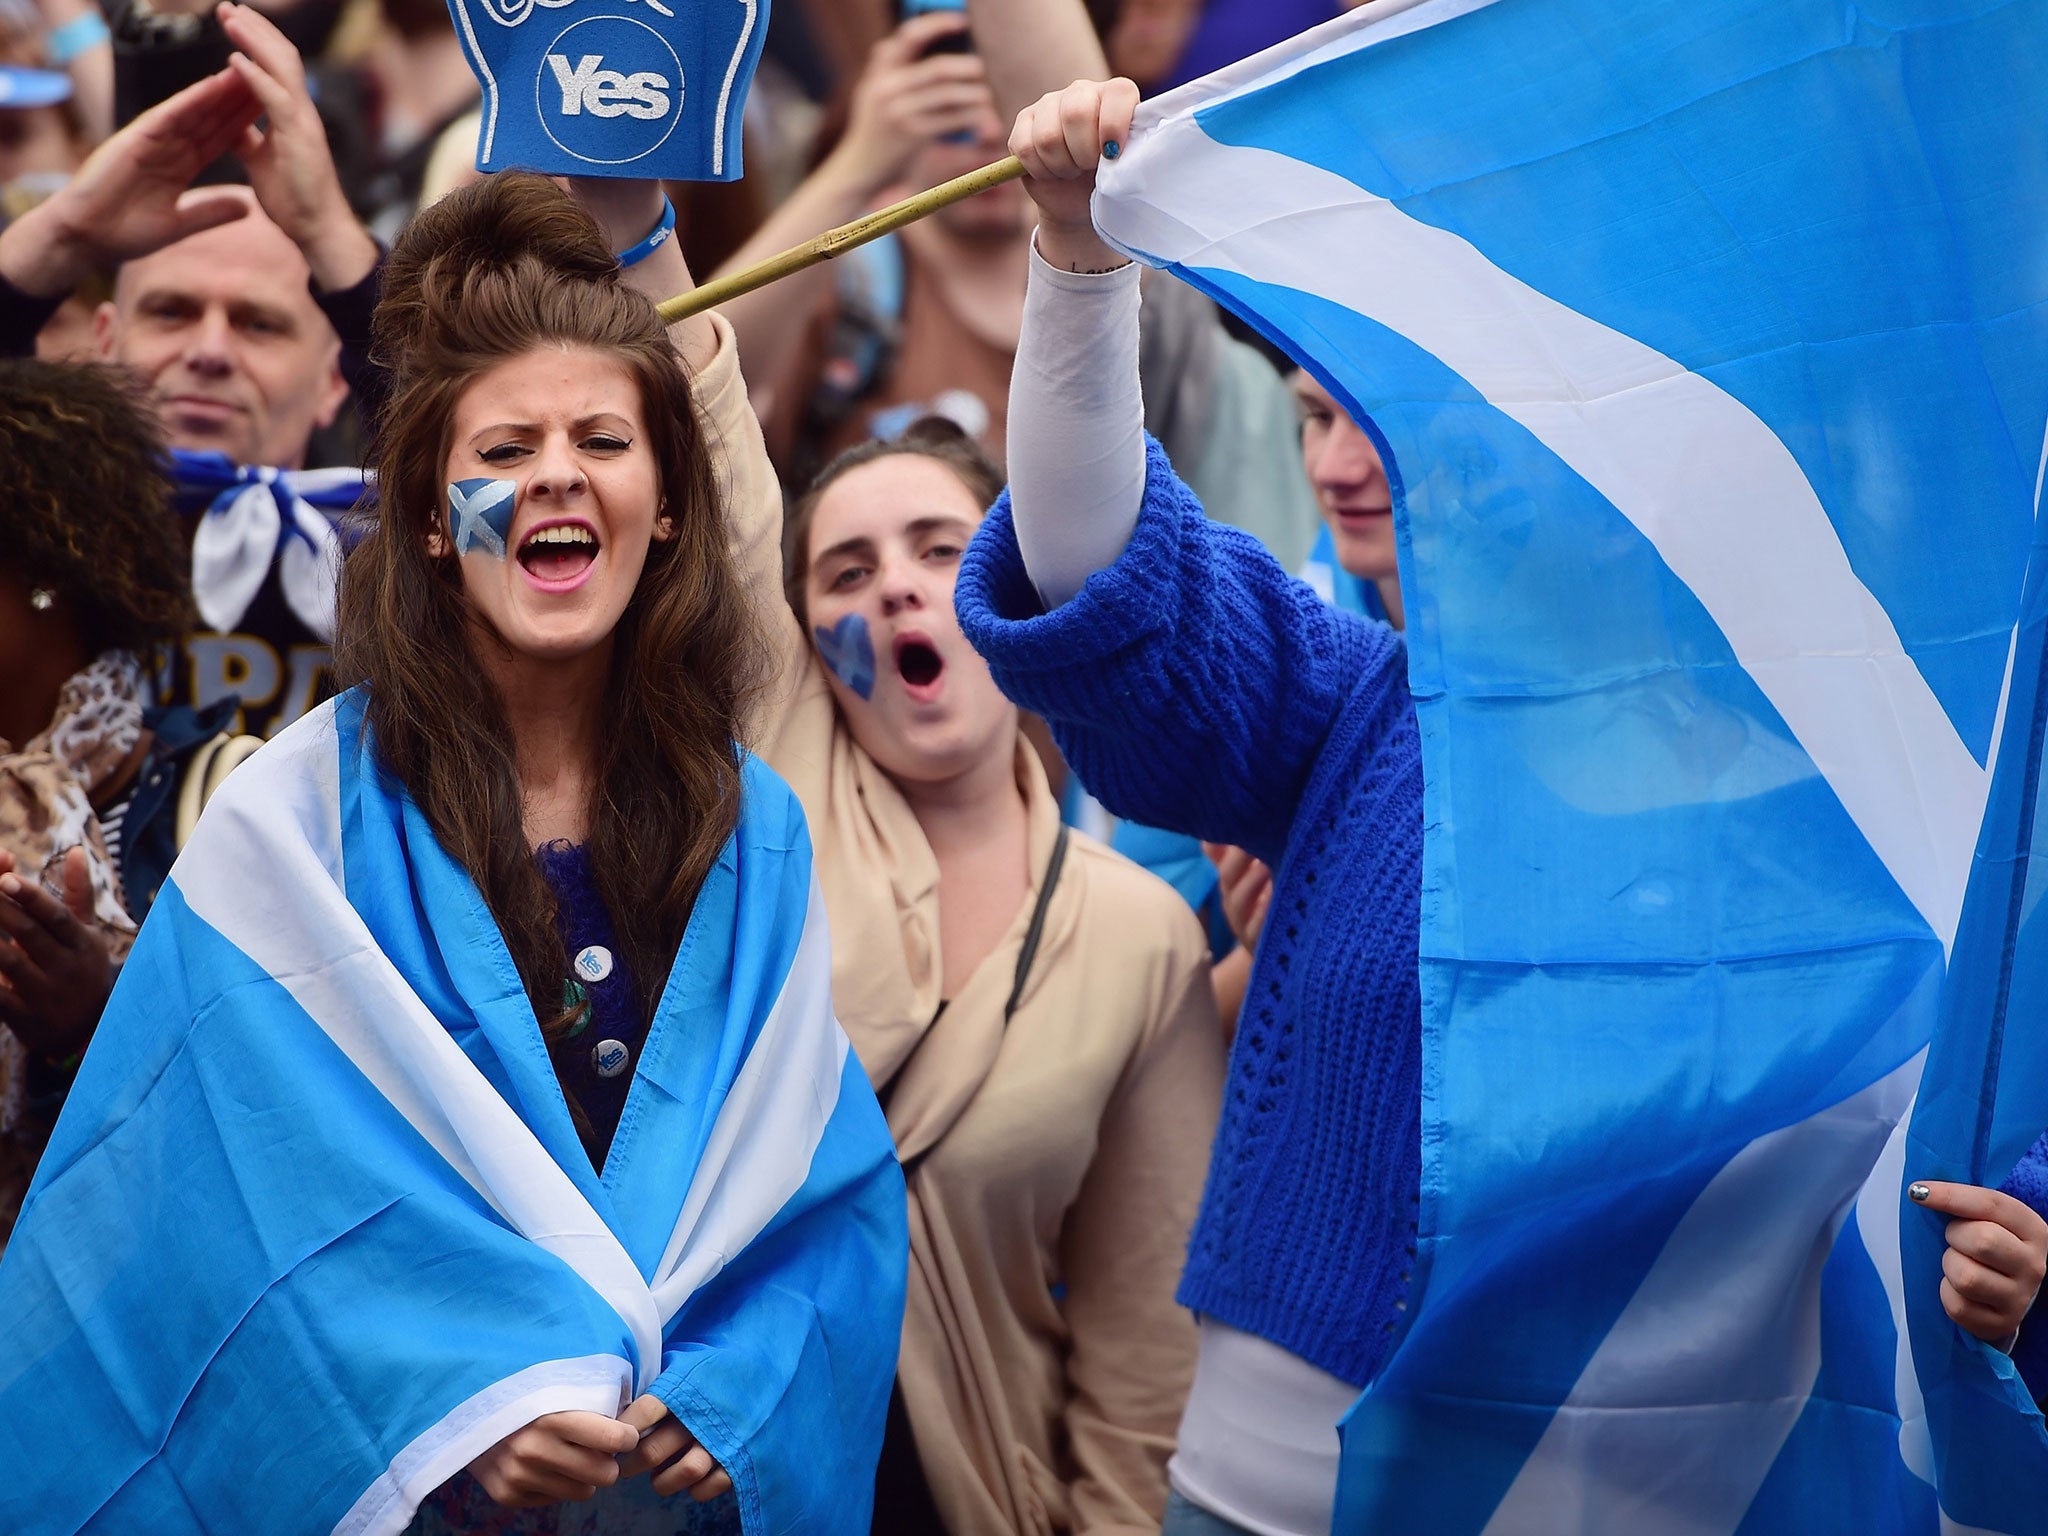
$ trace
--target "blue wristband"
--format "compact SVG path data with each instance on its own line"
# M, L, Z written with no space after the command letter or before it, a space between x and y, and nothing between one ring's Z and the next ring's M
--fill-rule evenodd
M64 68L81 55L109 40L111 35L106 22L96 11L88 11L50 33L45 42L46 59L54 68Z
M676 223L676 214L672 203L664 194L662 215L656 226L644 239L616 254L615 259L622 270L633 266L650 256L673 236Z

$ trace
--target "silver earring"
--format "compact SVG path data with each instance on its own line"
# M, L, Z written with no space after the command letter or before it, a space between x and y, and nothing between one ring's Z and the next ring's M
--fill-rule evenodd
M53 606L56 599L55 593L47 587L37 587L31 590L29 597L30 608L38 612L46 612Z

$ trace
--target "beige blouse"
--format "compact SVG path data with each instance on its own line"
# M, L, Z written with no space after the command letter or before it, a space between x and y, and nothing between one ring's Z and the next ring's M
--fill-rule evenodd
M909 1175L910 1278L899 1375L918 1451L942 1516L953 1533L1156 1532L1166 1496L1166 1465L1195 1360L1195 1326L1173 1300L1220 1107L1223 1054L1200 925L1167 885L1098 844L1074 835L1026 989L1006 1029L1002 1015L1059 818L1036 754L1020 741L1016 776L1027 806L1034 887L1005 936L939 1018L938 864L909 806L841 722L821 667L782 595L780 541L782 502L722 319L719 352L695 382L722 475L736 553L773 641L777 675L756 720L754 748L792 785L807 813L832 931L836 1011L876 1086L891 1085L890 1125Z

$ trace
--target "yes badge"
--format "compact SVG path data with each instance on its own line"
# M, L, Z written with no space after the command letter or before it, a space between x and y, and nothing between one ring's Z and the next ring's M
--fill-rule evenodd
M742 109L767 29L769 0L447 0L458 34L482 92L477 168L485 173L518 166L553 174L689 180L734 180L741 174L740 133Z

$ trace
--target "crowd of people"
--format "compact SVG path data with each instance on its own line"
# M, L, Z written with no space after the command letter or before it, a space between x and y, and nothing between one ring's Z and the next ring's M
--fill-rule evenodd
M825 1275L832 1306L883 1310L896 1354L832 1356L833 1421L863 1482L842 1500L878 1533L1328 1532L1345 1414L1396 1345L1413 1296L1420 1180L1422 754L1408 684L1391 483L1370 425L1192 290L1126 262L1090 225L1088 193L1141 98L1336 14L1335 0L973 0L956 12L830 0L780 4L747 112L748 179L734 187L476 174L476 85L438 2L318 0L155 9L147 0L0 3L0 1124L0 1245L63 1200L72 1152L55 1153L127 1113L90 1047L178 853L254 752L355 710L379 768L479 893L588 1168L607 1187L638 1115L705 894L765 817L760 764L798 804L831 937L830 1004L880 1108L859 1124L902 1182L816 1203L805 1220L878 1235ZM509 1425L411 1501L417 1531L736 1530L781 1475L669 1372L609 1413L564 1408ZM1960 1328L2013 1352L2032 1390L2048 1396L2048 1325L2027 1325L2048 1262L2048 1156L1998 1190L1916 1184L1913 1197L1954 1216L1941 1297ZM653 303L1008 150L1029 173L832 263L665 328ZM487 1046L458 1035L494 1087L541 1132ZM600 1493L644 1477L652 1499L610 1523ZM392 946L391 964L439 978L445 961ZM678 238L647 245L671 197Z

